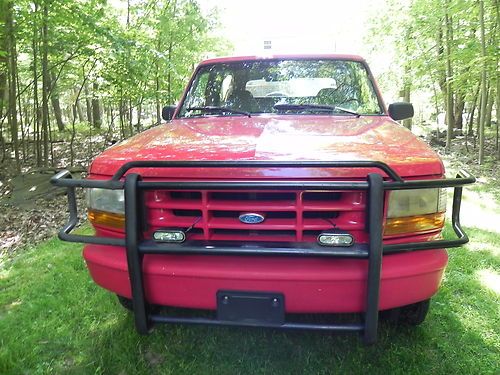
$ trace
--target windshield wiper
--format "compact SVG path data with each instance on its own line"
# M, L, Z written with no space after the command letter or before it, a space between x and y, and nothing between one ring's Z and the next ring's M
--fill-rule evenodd
M346 109L341 107L327 105L311 104L288 104L282 103L284 104L277 104L272 107L279 111L295 110L300 111L320 111L333 112L337 111L346 113L354 115L359 118L362 115L350 109Z
M235 109L229 107L215 106L199 106L195 107L191 107L187 108L188 111L192 111L211 112L225 112L244 115L250 118L251 114L248 112Z

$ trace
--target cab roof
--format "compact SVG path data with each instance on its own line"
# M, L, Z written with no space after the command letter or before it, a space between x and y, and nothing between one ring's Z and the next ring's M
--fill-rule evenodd
M277 55L245 56L235 56L221 57L209 59L202 61L199 65L204 65L220 63L225 63L245 61L270 60L293 59L291 60L303 59L310 60L308 59L327 60L344 60L364 62L365 61L362 57L357 55L337 54L281 54Z

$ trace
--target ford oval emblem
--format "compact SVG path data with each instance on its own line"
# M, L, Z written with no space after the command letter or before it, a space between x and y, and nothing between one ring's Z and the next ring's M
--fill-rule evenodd
M262 222L266 219L263 215L256 213L244 213L239 216L239 220L243 223L248 224L257 224Z

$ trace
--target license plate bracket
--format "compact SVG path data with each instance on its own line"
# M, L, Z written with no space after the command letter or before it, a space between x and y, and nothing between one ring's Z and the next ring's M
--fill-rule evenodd
M280 293L240 291L227 291L221 290L217 292L217 320L237 322L247 325L280 325L284 324L285 318L285 305L284 295Z

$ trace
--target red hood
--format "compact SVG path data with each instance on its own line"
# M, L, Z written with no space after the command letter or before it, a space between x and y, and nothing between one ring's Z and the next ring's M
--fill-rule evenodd
M135 160L176 160L180 161L213 160L250 160L305 161L373 160L386 163L403 177L441 175L444 171L439 157L423 142L406 129L384 116L363 116L359 118L352 116L256 116L251 118L237 116L182 119L150 129L108 149L96 158L91 167L91 174L111 175L124 163ZM223 170L211 171L194 169L186 170L141 170L142 175L152 177L229 178L268 177L299 177L304 178L359 177L366 176L367 171L312 169L293 172L274 168L263 170Z

